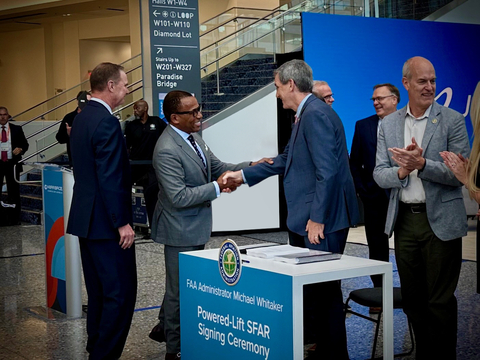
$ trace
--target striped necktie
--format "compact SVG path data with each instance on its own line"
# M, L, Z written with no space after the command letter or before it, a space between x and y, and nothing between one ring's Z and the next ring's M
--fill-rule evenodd
M193 147L195 151L201 160L204 167L205 169L206 167L205 160L203 158L201 154L193 137L194 136L190 134L187 138L189 140Z

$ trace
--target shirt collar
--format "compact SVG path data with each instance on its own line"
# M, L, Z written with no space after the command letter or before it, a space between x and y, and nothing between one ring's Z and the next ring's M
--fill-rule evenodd
M95 101L99 103L100 103L105 106L110 113L111 114L113 114L112 111L111 107L105 102L102 100L98 98L92 97L91 96L91 100Z
M433 104L430 105L422 116L418 117L418 118L413 115L410 110L409 103L407 103L407 105L406 114L417 120L421 120L425 118L428 118L430 114Z
M5 126L5 130L8 131L9 131L9 121L7 121L7 123L3 126ZM4 125L0 125L0 129L2 129L2 126Z
M301 102L297 109L296 115L298 119L299 118L304 105L306 101L312 94L311 93L306 96L305 97Z
M174 126L173 127L170 123L171 128L176 132L186 141L187 141L187 139L190 135L190 134L183 131Z

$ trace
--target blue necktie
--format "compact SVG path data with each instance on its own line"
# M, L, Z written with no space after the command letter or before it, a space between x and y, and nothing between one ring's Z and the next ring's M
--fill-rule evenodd
M189 140L193 147L195 151L201 160L204 167L205 169L206 167L206 165L204 160L201 154L193 137L193 135L190 135L186 138Z

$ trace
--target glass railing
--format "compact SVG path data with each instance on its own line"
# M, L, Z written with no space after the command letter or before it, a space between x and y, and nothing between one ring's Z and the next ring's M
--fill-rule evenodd
M390 0L386 1L379 1L379 16L385 18L411 19L418 20L423 19L453 1L454 0L436 0L422 1L400 0Z
M264 17L270 14L273 10L265 9L258 9L238 7L234 7L229 9L222 13L202 23L199 30L200 37L209 32L234 21L239 18L248 19L259 19Z
M62 119L38 120L29 124L27 128L31 133L26 135L29 139L30 144L35 143L35 147L30 149L27 155L32 155L32 149L37 156L28 161L35 161L42 162L49 161L66 151L65 145L59 144L53 147L57 142L57 141L55 136ZM113 113L119 120L123 128L125 120L130 119L133 114L133 103L142 98L143 98L143 87L142 80L140 79L128 85L130 93L125 97L124 104L115 109ZM72 112L75 108L73 106Z

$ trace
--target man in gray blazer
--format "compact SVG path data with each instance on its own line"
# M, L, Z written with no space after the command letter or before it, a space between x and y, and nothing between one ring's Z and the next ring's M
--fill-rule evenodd
M373 178L383 188L391 189L385 232L390 236L395 230L395 253L401 283L404 309L414 329L416 344L416 359L456 359L457 318L457 302L454 294L459 276L461 264L461 237L467 234L467 220L460 183L444 163L439 153L446 150L469 157L469 143L464 119L462 115L435 102L436 79L435 70L430 61L421 57L413 57L404 64L402 81L410 99L407 106L385 118L381 125L378 137L376 164Z
M149 337L160 342L166 341L167 354L164 359L180 359L179 271L178 258L180 252L203 249L210 238L212 227L212 214L211 201L220 196L221 192L230 192L236 189L233 179L223 184L223 176L226 171L242 169L257 163L244 162L236 165L221 162L196 132L200 131L202 118L201 109L196 98L186 91L171 91L165 96L163 110L169 124L160 137L155 147L152 160L159 186L159 194L152 225L152 240L165 245L164 251L166 272L166 290L159 317L160 322L152 331ZM266 158L259 161L268 161Z

